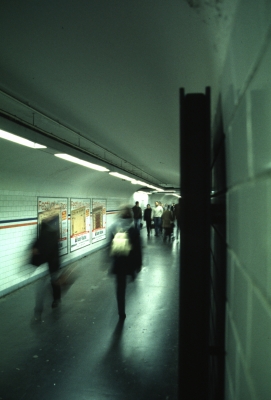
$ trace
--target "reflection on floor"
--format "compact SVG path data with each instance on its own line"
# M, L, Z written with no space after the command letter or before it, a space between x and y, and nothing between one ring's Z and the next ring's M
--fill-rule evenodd
M51 296L49 289L41 322L34 322L32 318L36 288L39 282L33 283L5 297L0 300L0 310L1 324L0 328L1 346L0 369L0 399L7 400L74 400L89 399L102 400L177 399L178 383L178 370L179 262L180 243L176 240L171 243L164 243L162 238L151 236L148 240L144 228L141 233L144 248L144 265L135 282L128 283L126 298L126 310L127 318L123 324L119 324L115 296L114 280L108 273L110 262L107 258L107 250L103 249L79 261L80 276L63 297L61 305L55 309L51 308Z

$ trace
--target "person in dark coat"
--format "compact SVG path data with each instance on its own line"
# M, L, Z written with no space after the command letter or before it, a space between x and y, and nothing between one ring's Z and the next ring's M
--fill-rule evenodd
M135 204L134 208L133 206L132 208L134 220L134 224L136 229L138 229L138 231L140 231L141 225L140 226L142 219L142 210L140 206L138 201L136 201Z
M127 233L128 243L127 241L128 250L118 252L116 251L112 252L112 244L111 247L111 255L113 260L112 264L111 273L115 274L116 278L116 293L119 319L123 321L126 317L125 308L125 296L127 275L131 276L133 281L139 272L140 272L142 264L142 250L140 237L138 229L135 228L133 222L133 216L131 210L127 205L120 210L118 220L113 225L111 229L112 240L116 238L118 233L124 234Z
M172 208L169 206L168 205L167 210L164 211L162 215L162 226L164 230L164 242L168 238L170 242L172 231L173 215L170 209Z
M144 221L146 221L147 232L147 236L149 237L151 232L151 216L152 210L150 204L147 204L147 208L144 211L144 218L143 216Z
M59 248L59 226L58 215L46 219L42 221L38 238L32 248L32 253L40 255L43 263L48 263L49 271L51 278L51 284L53 293L53 297L52 308L57 307L61 300L61 290L60 286L57 281L59 274L60 265ZM35 315L40 316L43 310L44 290L44 283L42 288L40 287L36 298Z

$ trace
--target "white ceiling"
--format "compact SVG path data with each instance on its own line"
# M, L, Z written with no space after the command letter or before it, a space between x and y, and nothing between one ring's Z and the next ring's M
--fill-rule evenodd
M219 93L219 83L233 14L236 1L232 0L78 0L37 0L33 1L11 0L1 0L0 9L0 69L0 90L76 132L138 168L148 175L153 182L179 188L179 89L183 87L186 93L205 92L206 86L211 86L213 113ZM18 111L14 102L1 100L0 105L1 109L18 116ZM26 115L21 118L32 123Z

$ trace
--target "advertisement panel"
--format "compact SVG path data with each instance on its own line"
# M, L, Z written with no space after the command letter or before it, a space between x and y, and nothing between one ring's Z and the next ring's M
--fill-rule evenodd
M92 243L95 243L106 238L106 199L93 199L92 202Z
M70 234L70 244L71 252L79 249L86 246L90 245L90 199L71 199L70 202L71 225Z
M64 255L68 253L68 215L67 210L68 202L67 198L37 197L38 207L38 233L42 222L45 219L50 222L50 224L59 230L59 247L60 255Z

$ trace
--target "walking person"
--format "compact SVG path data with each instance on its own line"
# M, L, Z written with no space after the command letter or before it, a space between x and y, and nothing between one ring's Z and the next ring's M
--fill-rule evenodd
M49 271L51 279L51 284L53 295L52 309L58 306L61 300L61 288L57 281L59 274L60 265L59 248L59 224L58 215L54 215L43 220L40 229L39 236L32 248L32 254L37 255L42 259L42 263L48 263ZM38 288L36 296L36 303L34 311L36 319L40 319L43 310L43 306L45 291L45 284L44 279L42 283Z
M140 206L138 201L136 201L135 204L134 208L133 206L132 208L134 220L134 225L136 229L138 229L139 232L141 227L140 225L142 220L142 210Z
M151 231L151 219L152 209L150 205L151 204L147 204L147 208L144 210L144 214L143 218L145 222L146 220L147 235L149 238Z
M165 242L168 237L169 241L170 241L173 228L173 214L169 205L167 208L168 209L164 211L162 215L162 226L164 230L164 240Z
M159 236L159 235L161 232L161 218L163 213L163 209L161 205L160 206L158 201L155 202L155 206L152 210L152 218L154 222L155 230L155 236Z
M142 264L142 251L140 237L138 229L133 226L133 219L131 210L127 205L120 210L118 220L112 225L112 241L110 253L113 258L111 273L115 274L116 278L116 292L118 311L120 321L124 321L126 317L125 302L126 285L127 275L131 276L133 281L135 278L137 273L140 272Z

